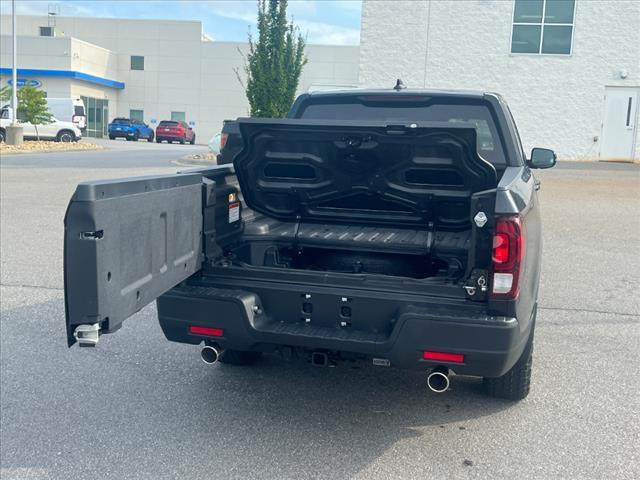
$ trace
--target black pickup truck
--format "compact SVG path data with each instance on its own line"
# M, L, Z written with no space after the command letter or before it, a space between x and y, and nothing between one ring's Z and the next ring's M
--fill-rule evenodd
M201 355L206 363L250 364L267 352L304 359L317 366L333 365L342 360L366 360L378 366L421 370L432 391L446 391L450 374L481 376L489 395L516 400L528 395L541 257L541 226L536 181L530 169L552 167L557 159L550 149L533 149L530 160L525 157L512 116L502 97L491 93L407 90L358 90L304 94L297 99L287 119L242 118L224 125L222 151L218 167L169 175L83 183L78 186L66 211L64 252L66 321L69 345L94 346L102 334L118 331L124 320L156 298L160 325L168 340L202 346Z

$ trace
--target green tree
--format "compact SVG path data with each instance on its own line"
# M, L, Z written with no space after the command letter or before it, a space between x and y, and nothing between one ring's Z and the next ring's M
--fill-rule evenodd
M38 126L52 121L53 117L48 108L45 92L34 87L30 86L25 86L18 89L17 93L18 105L17 114L21 119L34 125L36 132L37 139L39 140Z
M3 102L10 101L11 97L12 91L10 86L6 85L6 86L0 88L0 102Z
M295 95L302 70L307 61L304 51L306 42L293 22L287 22L287 0L258 0L258 17L257 21L258 35L256 41L249 33L249 52L246 59L245 71L247 75L245 90L250 106L250 116L269 117L285 117L295 99Z

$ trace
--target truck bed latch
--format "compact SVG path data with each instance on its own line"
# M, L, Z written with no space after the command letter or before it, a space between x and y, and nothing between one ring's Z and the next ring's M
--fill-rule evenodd
M480 301L484 300L486 298L486 294L488 290L487 279L487 275L486 271L474 269L463 287L467 294L467 298Z
M88 324L78 325L75 330L73 335L76 340L81 347L94 347L98 343L100 334L100 326L98 322L94 324Z

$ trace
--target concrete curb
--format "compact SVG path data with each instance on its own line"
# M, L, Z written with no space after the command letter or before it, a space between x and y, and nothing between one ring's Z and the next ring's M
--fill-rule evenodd
M611 159L613 160L601 159L603 160L598 160L598 162L605 163L615 163L634 164L640 164L640 160L626 159Z
M101 151L106 151L110 149L103 147L101 148L83 148L79 149L59 150L35 150L13 151L6 151L0 150L0 154L3 156L12 155L30 155L45 154L64 153L85 152L90 151L94 152Z

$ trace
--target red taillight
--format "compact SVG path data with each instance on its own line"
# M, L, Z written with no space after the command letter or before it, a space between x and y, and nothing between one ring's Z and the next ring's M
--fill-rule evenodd
M464 355L460 354L443 352L427 351L423 351L423 360L437 361L449 363L455 363L460 364L464 363Z
M228 134L226 133L222 133L220 139L220 150L222 150L225 146L227 142L228 138Z
M519 216L497 218L493 242L492 263L492 296L495 298L516 299L519 292L519 281L524 258L524 235L523 228Z
M200 335L216 337L222 337L224 332L223 329L217 328L206 327L198 326L189 326L189 332L193 334Z

